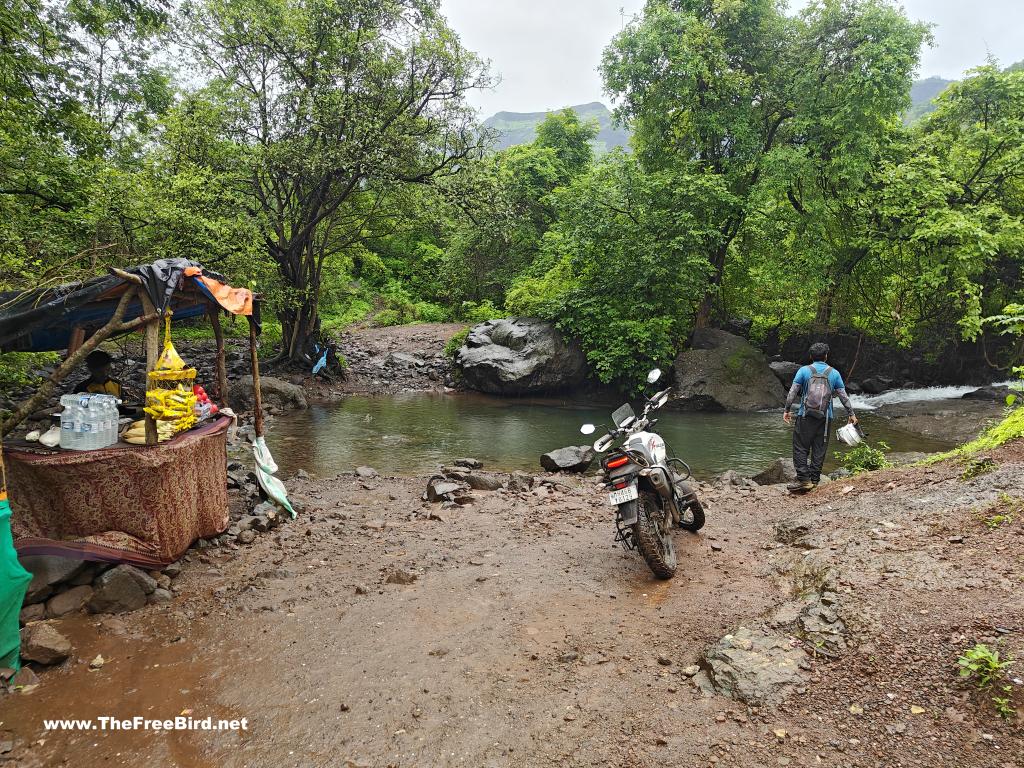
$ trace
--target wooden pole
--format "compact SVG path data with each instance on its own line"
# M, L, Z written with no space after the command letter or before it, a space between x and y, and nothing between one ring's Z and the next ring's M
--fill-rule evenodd
M227 393L228 391L224 337L220 319L220 310L215 306L211 306L208 312L213 329L216 343L216 373L220 399L222 407L229 407Z
M85 327L77 326L73 328L69 341L67 351L69 356L78 350L85 341Z
M23 403L0 427L0 436L6 435L32 413L48 400L57 385L61 382L101 343L113 334L130 331L152 320L159 319L155 316L142 316L126 323L122 322L127 306L132 295L132 291L126 291L122 296L109 321L82 344L74 354L68 356L65 360L38 389L35 394Z
M143 387L143 392L147 392L149 385L149 379L148 374L154 370L157 362L159 351L159 326L160 320L150 297L141 286L136 292L139 297L146 315L153 315L157 317L145 326L146 375ZM145 416L145 437L147 445L156 445L159 441L156 421L148 412Z
M258 356L256 326L255 320L249 316L250 359L253 382L253 400L255 433L257 437L263 436L264 430Z

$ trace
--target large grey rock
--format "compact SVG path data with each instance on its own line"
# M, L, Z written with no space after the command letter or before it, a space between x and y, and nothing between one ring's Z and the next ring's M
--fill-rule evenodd
M568 389L582 384L587 374L586 358L578 344L567 340L550 323L534 318L510 318L487 321L472 328L463 347L458 350L454 360L467 385L480 391L501 395L536 393Z
M794 648L788 637L760 632L741 627L733 633L725 636L705 652L702 674L718 692L754 706L778 702L805 679L806 656L801 648Z
M676 406L689 410L723 411L755 411L782 407L785 402L785 390L763 354L744 339L721 330L704 328L694 331L690 347L678 355L674 364L675 384L677 397L674 401Z
M87 605L89 611L93 613L121 613L136 610L144 606L147 601L147 593L136 573L142 573L130 566L122 564L100 575L94 583L94 593Z
M865 379L860 382L860 388L864 393L874 395L880 394L893 388L894 386L894 381L888 377L878 376Z
M979 388L966 393L962 397L962 399L969 400L983 400L996 401L1001 403L1006 401L1007 397L1012 394L1020 397L1020 392L1016 390L1011 390L1009 387L992 385Z
M780 361L776 362L772 362L769 366L787 392L792 384L796 374L802 366L796 363L785 361Z
M541 466L548 472L584 472L591 466L596 454L591 446L570 446L543 454L540 458Z
M40 602L51 595L55 586L73 578L85 568L87 564L84 560L45 555L30 555L19 558L21 565L34 576L28 586L24 603L26 605Z
M797 475L794 462L791 458L783 458L779 457L770 466L752 478L758 485L774 485L793 482L797 479Z
M285 409L305 409L309 407L303 390L299 387L286 381L273 377L261 377L260 382L263 407L272 406ZM229 400L233 408L237 410L244 410L252 407L253 399L253 380L251 375L241 377L229 384Z
M45 665L57 664L64 660L70 655L72 648L69 640L48 623L34 623L22 629L20 635L21 648L20 652L22 659Z
M430 502L439 502L447 500L453 500L454 496L460 492L465 490L466 486L460 482L454 482L442 477L433 477L428 483L426 491L426 499Z

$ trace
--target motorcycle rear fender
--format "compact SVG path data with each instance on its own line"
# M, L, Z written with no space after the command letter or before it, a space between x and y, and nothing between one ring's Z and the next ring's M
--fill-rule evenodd
M638 519L638 499L625 503L618 506L618 516L620 524L625 525L632 525L636 523Z

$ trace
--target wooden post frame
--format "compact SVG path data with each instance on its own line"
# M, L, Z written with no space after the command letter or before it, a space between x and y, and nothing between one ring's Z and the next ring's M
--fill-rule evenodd
M40 385L35 394L23 403L0 427L0 436L6 435L49 399L55 388L61 382L94 350L105 340L114 334L131 331L159 317L144 315L128 322L122 322L125 312L134 292L128 289L121 297L109 321L86 340L74 354L68 356L60 366Z
M258 354L256 323L253 318L249 317L250 360L253 383L253 400L255 433L257 437L263 436L264 430Z
M216 345L216 373L220 400L223 407L229 407L228 396L228 389L224 337L220 317L220 309L215 305L211 305L208 310L208 314L214 333Z

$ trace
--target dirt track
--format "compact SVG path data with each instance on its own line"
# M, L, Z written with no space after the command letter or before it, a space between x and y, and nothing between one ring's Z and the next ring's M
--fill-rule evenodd
M788 499L780 489L704 489L710 520L701 535L676 534L682 571L673 582L655 582L638 557L613 547L611 519L590 478L568 479L566 491L476 493L476 504L449 510L420 502L424 479L336 479L291 484L308 505L304 515L247 548L194 551L175 602L119 618L78 616L54 622L74 640L75 654L62 667L44 672L38 689L0 699L0 719L15 744L8 756L19 766L662 766L1024 766L1022 723L1000 721L984 698L956 680L953 664L962 648L987 638L1024 657L1023 519L990 532L977 512L1003 488L1022 488L1024 448L1003 449L996 472L964 483L957 467L886 472L826 487L801 500ZM777 707L753 707L719 696L704 696L682 672L716 639L792 597L794 566L811 556L834 568L853 647L836 661L811 660L808 685ZM172 717L187 710L194 717L250 718L248 733L44 732L43 717ZM787 545L776 540L775 524L784 519L803 524ZM418 575L411 585L385 583L396 568ZM97 652L107 660L100 670L87 669Z

